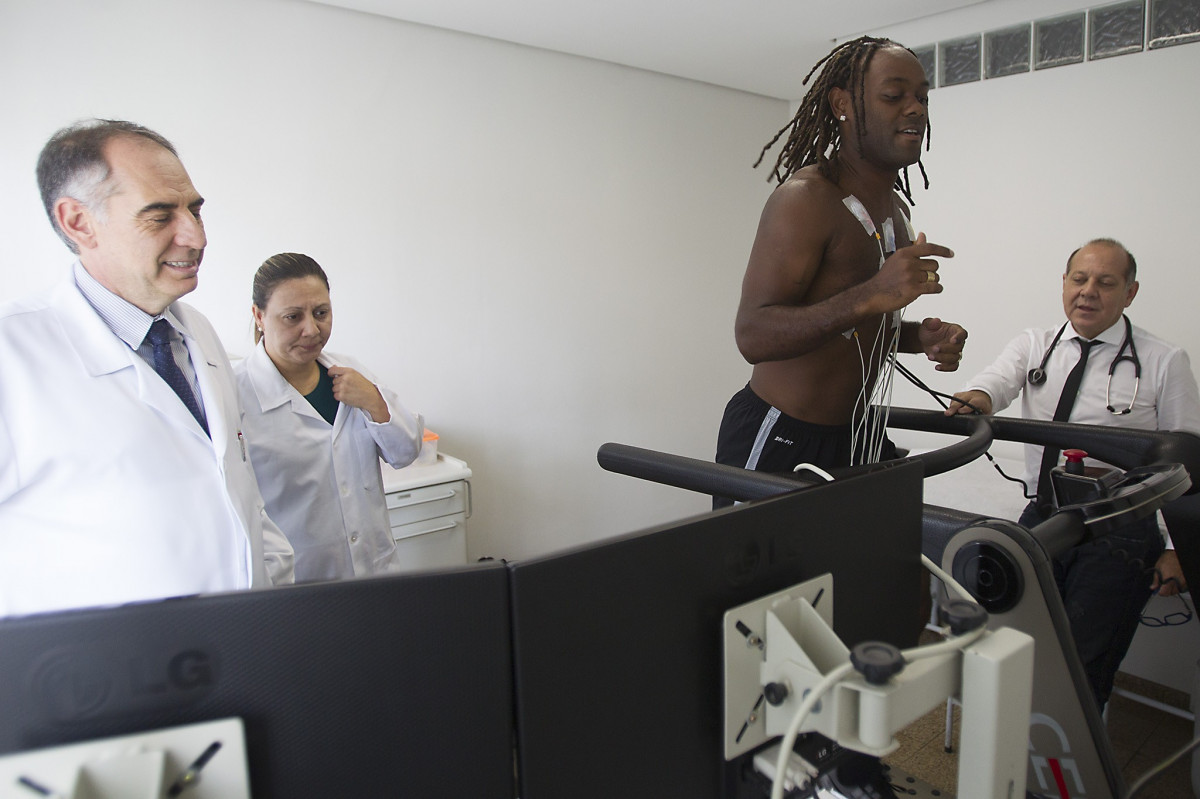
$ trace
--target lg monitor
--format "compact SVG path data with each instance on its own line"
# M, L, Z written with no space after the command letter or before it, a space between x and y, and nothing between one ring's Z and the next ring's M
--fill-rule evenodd
M914 646L925 622L921 575L922 469L919 463L907 463L538 558L511 565L517 726L521 799L654 799L681 795L694 799L732 799L740 796L750 755L726 763L723 756L722 636L725 611L824 573L833 574L833 625L847 646L871 639L903 647Z
M255 799L328 799L332 797L504 798L514 796L510 630L507 573L501 564L483 564L464 568L142 603L0 620L0 754L232 717L243 722L251 793Z

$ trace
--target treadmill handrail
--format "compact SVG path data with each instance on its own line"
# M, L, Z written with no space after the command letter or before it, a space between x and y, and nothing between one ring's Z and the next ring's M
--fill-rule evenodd
M947 416L939 411L908 408L892 408L888 416L888 427L939 433L962 434L971 429L971 420L986 419L995 439L1028 444L1053 446L1060 449L1075 448L1086 450L1088 456L1125 470L1146 466L1181 463L1191 476L1200 474L1200 437L1190 432L1142 430L1107 426L1033 420L1014 417L969 415ZM1200 490L1200 481L1194 480L1188 494Z
M781 474L754 471L618 443L605 443L597 451L597 462L605 470L700 493L726 497L738 501L751 501L797 490L812 484L810 480Z
M813 475L803 472L792 475L756 471L615 443L605 443L598 449L597 458L599 465L606 470L701 493L724 497L737 501L751 501L800 489L815 482ZM993 439L989 417L965 417L957 427L967 430L966 438L936 450L882 463L828 470L836 477L862 473L914 461L922 463L926 477L947 472L979 457L987 450Z

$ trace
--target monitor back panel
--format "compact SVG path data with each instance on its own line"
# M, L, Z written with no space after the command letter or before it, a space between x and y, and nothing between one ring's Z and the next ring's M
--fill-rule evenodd
M0 754L233 716L244 720L252 793L257 799L356 797L513 797L511 657L507 573L501 564L298 586L0 620Z
M834 575L834 628L849 646L865 640L884 640L903 647L913 645L923 625L921 580L922 468L913 462L531 561L511 565L520 787L521 799L647 799L672 796L706 799L735 796L736 767L724 765L722 750L722 617L726 610L828 571Z

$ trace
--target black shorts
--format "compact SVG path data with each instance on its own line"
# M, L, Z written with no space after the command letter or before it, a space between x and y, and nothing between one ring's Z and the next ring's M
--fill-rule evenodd
M797 465L807 463L825 469L851 466L851 425L820 425L799 420L784 414L757 396L748 385L731 398L725 409L718 436L716 462L751 470L779 473L791 473ZM887 460L897 457L894 445L885 436L882 459ZM714 497L714 509L732 504L731 500Z

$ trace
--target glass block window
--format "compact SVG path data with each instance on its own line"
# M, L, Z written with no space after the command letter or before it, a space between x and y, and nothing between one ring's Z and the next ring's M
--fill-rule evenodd
M936 66L936 45L932 44L912 49L915 55L916 55L932 88L936 86L937 77Z
M1197 41L1200 40L1200 0L1150 0L1150 40L1149 45L1151 49Z
M1136 0L1093 9L1089 11L1089 59L1095 59L1142 51L1145 33L1145 0Z
M938 86L948 86L981 80L981 36L974 36L942 42L938 45L940 71Z
M1034 22L1034 69L1041 69L1069 64L1079 63L1084 60L1084 49L1086 13L1080 13Z
M985 63L985 75L988 79L1030 71L1031 49L1031 26L1027 23L1022 25L1007 28L986 33L984 37L986 58Z

